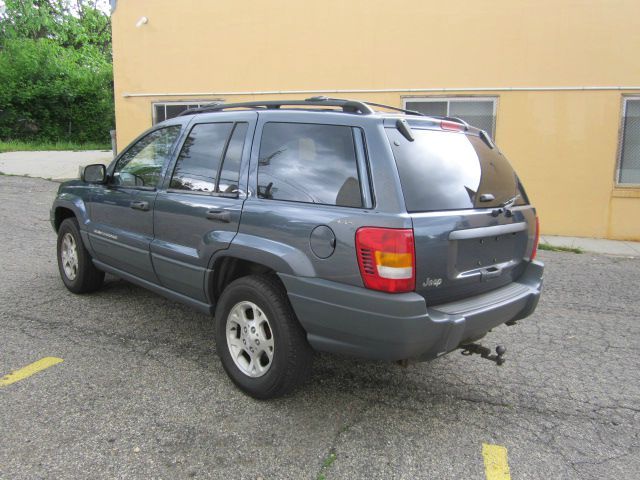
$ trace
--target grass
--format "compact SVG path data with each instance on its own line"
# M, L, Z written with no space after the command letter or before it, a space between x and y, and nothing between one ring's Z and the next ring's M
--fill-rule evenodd
M50 142L28 142L16 140L9 140L7 141L0 141L0 153L20 151L71 151L94 150L111 150L111 145L107 143L93 142L81 143L68 141Z
M318 475L317 474L316 480L326 480L326 476L325 473L328 468L334 463L337 457L335 453L334 452L330 452L326 458L324 459L323 464Z
M0 176L15 176L26 177L30 177L30 175L28 174L21 175L15 174L6 173L2 171L0 171Z
M539 250L543 250L557 252L568 252L572 253L581 254L585 252L581 248L573 247L557 246L551 245L547 243L540 243L538 247Z

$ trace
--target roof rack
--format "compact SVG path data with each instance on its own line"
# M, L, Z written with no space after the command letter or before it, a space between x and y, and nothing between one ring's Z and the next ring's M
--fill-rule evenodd
M427 116L419 111L404 109L384 104L373 103L371 102L366 102L366 104L370 106L374 106L389 109L395 111L406 113L410 115L423 116Z
M376 113L371 107L379 107L416 116L427 116L433 118L458 122L468 128L469 126L465 121L457 117L443 116L433 116L424 114L418 111L404 109L384 104L343 99L331 98L324 96L317 96L301 100L286 100L262 101L234 103L227 104L218 102L208 104L181 112L180 116L202 113L222 111L230 109L241 108L254 109L277 110L284 106L307 106L340 107L346 113L351 113L367 115Z
M237 108L260 109L272 110L279 109L283 106L315 106L340 107L346 113L353 113L366 115L375 113L374 110L365 103L359 101L329 98L325 97L313 97L303 100L283 100L234 103L225 104L219 103L210 104L184 111L179 115L189 115L198 113L213 112Z

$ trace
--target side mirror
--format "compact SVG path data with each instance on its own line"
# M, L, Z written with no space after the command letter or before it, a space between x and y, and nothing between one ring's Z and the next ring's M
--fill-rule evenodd
M101 164L92 164L86 166L83 171L81 175L81 180L88 183L95 184L102 184L106 183L106 169L105 165Z

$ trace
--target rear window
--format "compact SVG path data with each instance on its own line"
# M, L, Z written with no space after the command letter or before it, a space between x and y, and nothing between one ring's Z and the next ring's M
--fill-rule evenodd
M494 207L512 199L517 193L516 176L507 159L495 148L491 148L480 138L474 135L437 130L413 129L414 141L410 143L396 128L387 128L386 130L395 158L402 186L407 211L412 212L480 208ZM482 194L485 201L479 201Z

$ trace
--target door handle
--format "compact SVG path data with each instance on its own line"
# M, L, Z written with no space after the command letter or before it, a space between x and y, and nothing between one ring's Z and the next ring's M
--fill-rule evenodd
M209 210L206 215L206 218L212 220L228 223L231 221L231 216L230 212L222 210Z
M495 278L501 275L503 269L500 267L495 266L490 268L482 269L481 272L481 281L487 280L493 278Z
M149 209L149 202L145 201L132 201L130 205L131 208L134 209L144 211L148 211Z

